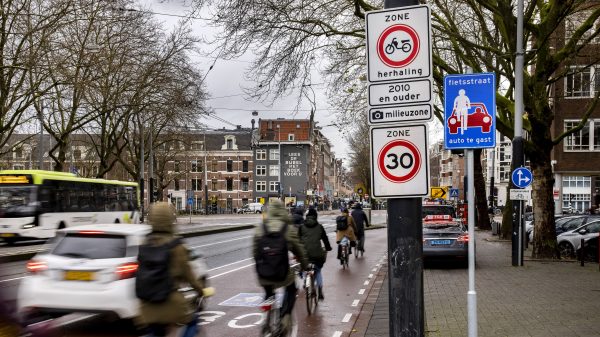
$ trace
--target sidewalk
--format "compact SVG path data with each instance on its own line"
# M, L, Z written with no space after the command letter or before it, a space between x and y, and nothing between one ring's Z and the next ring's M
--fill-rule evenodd
M475 276L478 314L478 336L537 336L542 337L557 336L600 336L600 273L598 264L587 263L583 268L578 262L525 260L523 267L512 267L511 262L511 242L500 241L488 231L477 231L477 264ZM466 269L454 268L442 268L438 265L424 270L424 297L426 324L426 336L433 337L467 336L467 305L468 273ZM380 272L350 336L371 337L389 336L388 284L387 265ZM531 256L530 248L524 256Z

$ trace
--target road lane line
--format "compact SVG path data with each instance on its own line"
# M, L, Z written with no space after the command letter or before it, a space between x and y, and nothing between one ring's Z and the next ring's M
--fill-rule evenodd
M243 262L254 259L252 258L248 258L246 259L245 259L231 263L217 267L213 268L208 270L208 272L220 269L226 267Z
M333 335L331 336L334 337L340 337L342 336L342 332L340 331L335 331Z
M227 274L241 270L254 265L256 264L254 263L243 266L235 269L215 275L208 277L208 279L213 279Z
M373 268L372 271L372 272L376 272L377 270L377 268Z
M351 306L353 307L357 307L359 303L359 300L358 299L353 301Z
M360 289L358 293L359 295L363 295L365 293L365 289Z
M347 313L342 320L343 323L345 323L349 322L352 315L352 313Z
M25 276L21 277L13 278L10 279L0 280L0 283L9 282L19 280L25 278Z
M369 279L373 278L373 274L369 274L368 277Z
M364 282L365 287L366 286L369 285L369 281L368 280Z
M245 236L239 238L222 241L208 244L201 245L195 246L190 246L190 248L199 248L204 247L225 243L236 241L253 237L254 236Z

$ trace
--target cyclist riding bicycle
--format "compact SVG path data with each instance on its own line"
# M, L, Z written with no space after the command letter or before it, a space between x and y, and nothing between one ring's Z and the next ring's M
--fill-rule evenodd
M349 214L347 208L342 208L342 214L336 218L337 227L336 228L336 242L338 245L338 252L337 257L340 261L340 264L343 264L343 260L341 258L341 253L342 249L340 243L343 238L346 237L350 240L351 244L350 247L356 246L356 237L355 235L356 231L356 227L354 223L353 219ZM347 225L343 226L344 221ZM351 254L351 248L348 253Z
M365 226L370 228L370 225L367 216L363 210L361 203L356 203L352 212L351 216L355 224L356 230L356 236L358 241L358 245L356 249L361 250L364 254L365 250L364 248L365 236Z
M311 206L308 211L303 225L299 229L299 236L307 254L308 261L314 265L316 282L319 289L319 301L324 299L322 288L323 286L323 279L321 271L326 260L327 255L326 251L331 251L332 249L327 235L324 228L317 220L318 215L316 209ZM321 240L323 242L325 249L321 244Z
M285 293L281 309L281 326L284 335L291 330L292 323L291 314L295 303L297 291L295 283L295 275L289 266L287 251L292 252L300 263L303 270L306 270L308 266L303 247L298 238L297 231L293 229L290 218L282 202L276 200L269 202L267 214L263 224L256 227L256 230L253 243L253 255L256 261L256 266L260 285L265 289L265 299L268 299L274 295L277 288L285 287ZM274 269L284 269L282 277L269 277L263 269L268 269L271 267ZM283 239L285 252L285 257L281 256L275 251L277 246L281 247L276 240ZM264 253L265 249L270 250L262 242L270 238L274 240L274 244L270 247L271 252ZM273 261L279 259L276 265L272 265Z

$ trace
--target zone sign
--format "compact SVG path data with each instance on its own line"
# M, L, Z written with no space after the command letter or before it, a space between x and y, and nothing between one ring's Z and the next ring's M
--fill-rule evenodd
M431 48L430 7L426 5L420 5L375 11L371 11L366 14L367 53L368 77L369 82L382 82L422 78L427 78L431 76L432 61Z
M374 127L370 128L371 152L371 178L374 197L387 198L403 198L427 196L429 192L429 170L427 154L427 125L404 125L391 127Z

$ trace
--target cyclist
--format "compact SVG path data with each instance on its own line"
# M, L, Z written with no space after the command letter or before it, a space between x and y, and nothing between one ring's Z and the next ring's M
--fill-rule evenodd
M357 202L354 206L351 216L355 224L356 230L356 236L359 242L357 249L360 249L363 253L365 252L364 248L365 234L365 226L370 227L368 219L364 211L363 211L361 203Z
M324 228L317 220L318 215L316 209L311 206L308 211L303 226L299 228L299 233L300 239L304 246L307 254L308 261L315 265L315 278L319 291L319 301L324 299L322 287L323 287L323 280L321 270L326 260L327 252L332 250L329 240ZM324 243L325 250L321 244L321 241Z
M345 229L336 228L336 242L338 245L338 252L337 257L340 261L340 264L344 264L341 258L341 254L342 248L340 244L341 240L346 236L351 243L351 247L356 245L356 238L355 234L356 232L356 228L354 222L352 218L349 214L348 209L342 208L342 213L341 217L345 218L347 225ZM351 254L351 248L348 253ZM336 223L338 220L336 218Z
M291 224L291 220L282 202L275 200L270 202L265 220L264 221L264 226L257 226L253 242L253 255L257 261L260 259L260 242L262 237L278 232L284 234L287 250L291 251L300 263L303 270L307 269L307 262L305 257L304 248L298 239L297 230L287 230ZM284 335L290 331L292 324L291 315L296 298L297 290L295 284L295 275L291 268L287 267L287 273L282 281L276 281L259 276L259 282L265 291L265 300L274 295L275 289L285 287L285 293L281 309L281 325Z
M150 332L149 336L167 336L169 328L178 325L186 326L195 321L194 311L190 302L183 297L185 296L174 288L164 302L157 303L141 300L139 323L143 326L147 327ZM174 226L176 219L173 207L165 202L159 202L151 205L148 216L148 221L152 228L152 232L147 239L147 243L155 248L176 241ZM204 294L204 285L194 275L189 262L189 251L182 243L178 243L170 249L170 259L168 263L168 273L177 285L184 282L188 284L199 294Z

